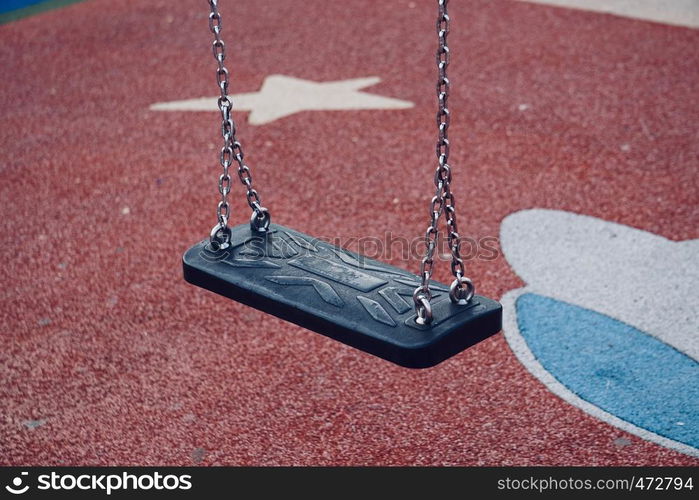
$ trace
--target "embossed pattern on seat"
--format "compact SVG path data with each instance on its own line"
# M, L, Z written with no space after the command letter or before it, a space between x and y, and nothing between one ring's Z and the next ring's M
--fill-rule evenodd
M183 260L185 279L189 282L264 311L405 367L420 368L432 366L498 332L501 325L501 305L493 300L477 296L466 306L453 305L449 299L447 286L432 281L434 321L428 326L417 325L411 295L420 282L418 277L404 270L364 257L279 225L272 225L268 233L253 233L247 224L232 228L232 245L224 251L213 252L205 240L185 252Z

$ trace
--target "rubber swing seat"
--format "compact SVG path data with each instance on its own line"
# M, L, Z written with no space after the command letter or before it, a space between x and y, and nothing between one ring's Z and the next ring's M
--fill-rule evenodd
M184 279L190 283L278 317L404 367L415 368L431 367L500 331L502 318L502 307L496 301L477 295L466 305L452 304L447 286L431 280L433 322L426 326L417 324L412 295L419 282L418 277L404 270L354 253L280 225L272 224L266 233L254 232L248 224L231 228L231 245L224 250L213 251L207 239L191 247L183 256Z

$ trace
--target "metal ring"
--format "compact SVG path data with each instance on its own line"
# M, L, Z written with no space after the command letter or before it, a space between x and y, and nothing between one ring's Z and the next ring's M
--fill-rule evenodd
M250 221L251 229L258 232L268 232L271 221L271 216L267 208L263 207L259 207L254 210L251 216Z
M466 277L459 277L453 281L450 287L449 295L452 302L459 305L464 305L468 304L474 295L475 291L475 287L470 279Z
M213 251L217 251L224 250L230 246L231 238L231 232L230 228L226 225L219 223L212 228L210 235L210 245ZM223 238L221 238L221 233L223 233Z
M416 315L415 322L419 325L429 325L433 320L433 316L430 301L424 295L420 295L415 299L416 305Z
M413 293L413 300L415 305L416 315L415 322L420 325L427 325L431 323L433 319L433 316L430 302L431 298L431 293L429 287L418 286Z

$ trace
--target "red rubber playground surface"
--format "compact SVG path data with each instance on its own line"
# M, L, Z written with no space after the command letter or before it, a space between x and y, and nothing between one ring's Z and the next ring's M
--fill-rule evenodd
M151 104L216 95L205 2L92 0L0 25L0 148L1 244L0 454L3 464L362 465L697 465L697 459L611 426L557 397L524 368L500 333L432 369L414 371L401 368L183 282L180 256L191 245L207 236L215 218L219 118L215 112L153 111ZM451 2L452 159L461 233L473 237L498 236L503 217L532 206L581 213L649 231L676 241L699 237L697 204L699 31L612 16L511 1L462 0ZM263 201L277 222L312 235L345 238L391 234L410 239L425 231L434 165L435 7L432 2L346 2L265 0L261 2L223 2L221 8L233 93L256 92L267 75L280 74L318 82L377 76L382 80L365 92L414 102L414 108L381 110L304 111L264 124L250 125L245 111L236 114L241 139ZM497 298L523 284L502 256L468 262L468 271L481 294ZM242 224L249 216L241 186L233 188L233 221ZM387 256L392 264L417 271L418 262ZM438 264L435 278L448 284L449 264Z

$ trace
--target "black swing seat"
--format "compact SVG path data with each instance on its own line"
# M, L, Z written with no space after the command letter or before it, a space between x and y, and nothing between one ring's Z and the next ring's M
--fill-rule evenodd
M409 272L340 248L285 227L271 224L267 233L258 233L245 224L231 228L231 244L226 250L213 251L207 239L191 247L183 256L184 277L188 282L281 318L402 366L412 368L424 368L432 366L501 331L502 306L496 301L477 295L466 305L452 304L447 286L431 281L433 322L426 326L417 324L412 295L420 279Z

